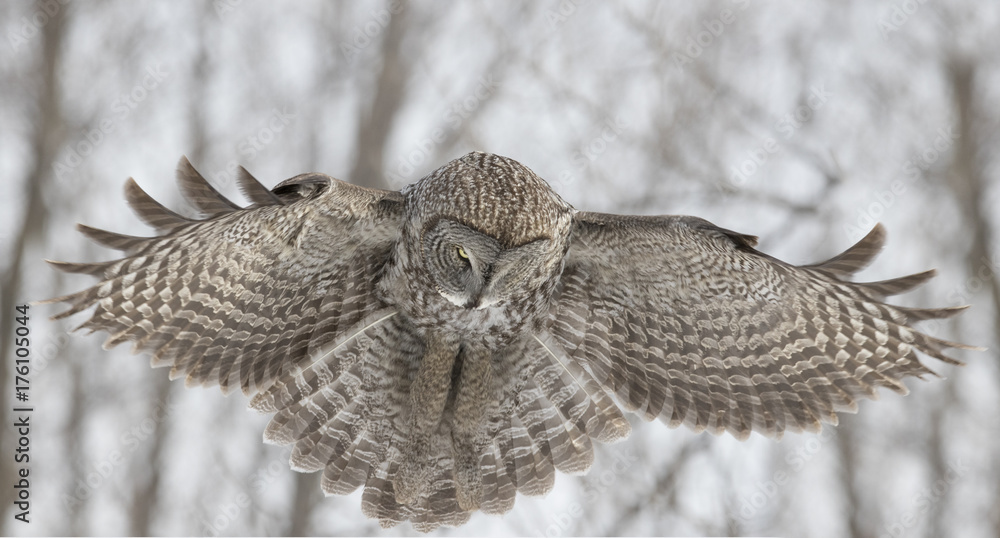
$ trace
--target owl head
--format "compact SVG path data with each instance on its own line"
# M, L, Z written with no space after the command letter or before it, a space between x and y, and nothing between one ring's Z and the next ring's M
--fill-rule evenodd
M429 273L434 280L441 295L457 306L480 309L491 306L510 298L515 290L537 286L532 277L541 274L547 258L551 256L553 240L544 236L522 245L506 247L494 236L479 231L450 218L441 218L424 233L422 241L423 258Z
M573 210L539 177L526 167L511 159L492 154L475 152L450 162L418 182L405 194L414 211L412 222L419 223L419 254L439 293L452 304L469 309L481 309L501 303L518 295L533 293L558 270L566 247Z

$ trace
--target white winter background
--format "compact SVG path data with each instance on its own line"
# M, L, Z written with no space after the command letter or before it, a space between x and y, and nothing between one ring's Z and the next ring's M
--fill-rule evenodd
M599 535L1000 536L1000 369L997 364L1000 250L997 175L1000 110L1000 4L970 0L616 2L258 2L246 0L147 2L0 2L0 238L3 432L0 444L0 530L9 535L414 535L408 523L386 530L361 515L360 496L323 497L318 477L288 470L288 449L261 444L266 418L246 409L247 397L207 388L186 389L124 346L105 352L102 335L67 334L86 315L50 323L57 305L31 307L30 524L16 520L13 408L14 306L89 286L88 276L56 274L42 260L93 261L114 257L74 231L75 222L135 235L152 234L127 209L121 187L130 176L158 200L190 216L172 181L176 162L184 154L223 192L240 201L232 170L243 164L268 186L304 171L320 171L356 183L397 189L472 149L505 154L528 165L577 208L622 213L698 215L729 229L761 236L761 250L794 264L817 262L840 252L881 221L890 233L884 254L859 278L874 281L937 267L940 276L896 302L911 306L973 305L957 319L922 325L931 335L992 348L985 352L957 351L964 368L924 359L942 378L910 379L908 397L886 391L820 434L789 434L779 441L755 435L745 442L636 420L630 439L599 447L595 465L585 477L560 475L547 497L521 498L505 517L474 515L466 527L438 529L435 535Z

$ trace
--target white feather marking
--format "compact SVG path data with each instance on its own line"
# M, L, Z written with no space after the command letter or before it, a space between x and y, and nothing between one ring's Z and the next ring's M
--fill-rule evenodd
M440 295L456 306L465 308L466 303L467 299L458 295L447 292L439 289Z
M365 325L361 328L342 340L328 351L322 354L308 365L297 371L301 372L310 369L344 346L349 342L361 334L374 327L382 323L386 320L398 314L398 311L393 311ZM366 319L378 316L382 312L377 312ZM365 321L363 320L359 325Z
M543 348L573 379L576 384L589 396L590 393L586 390L585 386L581 380L577 378L552 349L541 340L538 336L533 334L533 337Z

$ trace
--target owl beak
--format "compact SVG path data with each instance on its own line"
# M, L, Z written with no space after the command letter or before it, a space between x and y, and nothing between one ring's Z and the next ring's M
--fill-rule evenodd
M469 309L473 309L480 310L492 305L496 303L497 301L493 299L485 299L481 293L477 293L466 302L465 308Z
M466 308L480 310L493 303L493 301L484 301L483 295L480 293L476 293L466 304Z
M499 298L492 297L488 298L484 298L482 296L478 297L476 302L475 309L480 310L493 306L499 302Z

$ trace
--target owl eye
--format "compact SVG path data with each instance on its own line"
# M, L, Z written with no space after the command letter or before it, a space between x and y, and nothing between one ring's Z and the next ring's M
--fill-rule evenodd
M469 257L464 248L460 246L456 246L456 251L459 257L465 260L469 260Z

